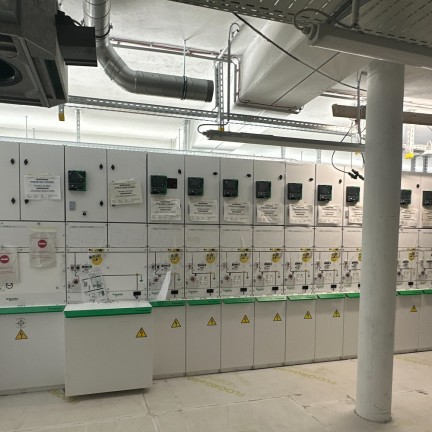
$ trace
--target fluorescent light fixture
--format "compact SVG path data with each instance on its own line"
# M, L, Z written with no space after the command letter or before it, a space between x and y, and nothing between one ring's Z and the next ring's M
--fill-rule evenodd
M364 152L365 146L353 143L348 143L336 141L323 141L298 138L284 137L262 134L227 132L215 130L208 130L202 133L210 140L214 140L228 142L233 142L249 144L263 145L284 147L291 148L311 149L320 150L340 151L351 152Z
M395 40L368 34L359 33L358 31L345 29L326 24L313 25L311 32L307 35L308 39L308 45L312 46L356 55L365 57L410 65L430 69L432 69L432 49L414 44Z

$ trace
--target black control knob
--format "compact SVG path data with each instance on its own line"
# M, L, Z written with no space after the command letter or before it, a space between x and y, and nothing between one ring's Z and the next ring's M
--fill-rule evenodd
M99 167L101 170L105 167L104 166L103 164L100 164Z
M247 175L248 178L252 177L252 176L249 172Z
M181 174L182 172L182 170L180 169L178 169L178 174Z
M99 201L101 202L99 203L101 207L105 204L104 203L103 201Z
M82 213L84 217L85 216L87 215L87 211L83 211Z
M11 201L12 204L15 204L16 200L15 198L12 198Z
M113 163L111 166L111 170L115 170L115 166Z
M10 162L13 166L15 164L15 160L13 157L10 161Z
M217 172L213 172L214 177L215 176L219 174Z
M29 202L28 198L27 200L26 198L24 201L25 204L28 204Z
M26 158L24 161L24 165L28 165L29 162Z

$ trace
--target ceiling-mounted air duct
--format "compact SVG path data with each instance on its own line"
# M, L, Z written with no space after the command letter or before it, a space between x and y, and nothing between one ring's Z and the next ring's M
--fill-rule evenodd
M133 93L164 97L211 102L214 90L214 85L213 81L186 77L132 70L117 53L112 46L109 39L110 25L110 16L111 0L84 0L83 4L84 12L84 21L87 26L95 27L96 35L97 56L100 64L103 68L110 79L117 83L122 88Z

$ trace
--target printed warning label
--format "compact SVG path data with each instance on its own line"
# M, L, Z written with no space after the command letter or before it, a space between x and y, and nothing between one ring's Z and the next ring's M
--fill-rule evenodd
M333 318L340 318L341 316L338 310L336 309L333 315Z
M181 328L181 325L178 319L176 318L173 322L171 326L171 328Z
M141 327L137 333L136 336L136 338L143 338L147 337L147 335L143 328Z
M15 340L24 340L28 339L28 337L25 332L21 329L20 329L16 337L15 336Z
M415 305L413 305L410 311L411 312L417 312L417 309Z
M61 185L60 176L44 175L39 176L29 175L24 175L24 195L25 199L34 200L61 200Z
M326 205L324 206L318 206L318 223L327 224L339 224L341 220L342 212L341 206L337 205Z
M289 223L294 224L309 225L313 225L313 206L309 204L305 203L299 203L297 204L289 204L288 209L288 219Z
M151 216L151 220L156 221L166 220L169 221L177 220L181 220L181 205L179 199L163 199L152 198L150 204Z
M312 319L312 315L311 315L310 311L307 311L307 312L304 317L304 319L308 319L308 320Z
M200 222L198 221L207 222L217 222L218 218L218 206L216 200L209 200L205 201L191 201L189 204L189 216L192 221Z
M363 216L363 207L361 206L352 206L348 207L348 223L351 224L362 224Z
M141 185L141 182L136 181L133 179L128 180L112 182L109 185L109 191L110 201L112 206L138 204L143 202L143 197Z
M246 223L250 220L251 210L250 202L246 201L237 201L233 202L226 201L224 204L224 220L228 222L237 222Z
M207 324L207 326L216 326L217 324L214 318L215 317L211 317Z
M247 315L245 315L241 321L242 324L249 324L250 322L250 321Z
M276 322L282 321L281 316L280 317L279 313L277 313L274 318L273 321Z
M257 214L257 223L265 223L278 224L283 222L283 203L268 203L266 204L257 204L256 208Z

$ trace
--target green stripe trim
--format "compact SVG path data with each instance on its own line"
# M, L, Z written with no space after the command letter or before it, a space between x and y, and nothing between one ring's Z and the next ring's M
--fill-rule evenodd
M204 299L188 300L187 303L190 306L195 306L212 305L216 305L221 304L222 300L220 299L212 298L214 299Z
M358 292L354 292L350 293L346 293L346 297L351 298L358 298L360 297L360 293Z
M424 293L425 294L432 294L432 289L426 289L421 291Z
M42 313L48 313L63 312L65 308L65 305L45 305L43 306L29 306L7 307L0 307L0 315L17 314Z
M167 300L165 301L150 301L151 305L156 308L161 307L179 307L187 305L185 300Z
M291 301L300 301L311 300L315 300L317 299L317 295L313 295L311 294L307 295L303 295L299 294L300 295L290 295L286 297Z
M113 316L128 315L147 314L151 314L152 308L150 307L143 307L141 308L128 308L106 309L80 310L66 310L64 313L66 318L75 318L92 317Z
M255 297L255 300L258 302L271 302L286 301L286 296L261 296L259 297Z
M318 294L318 298L321 299L338 299L345 298L345 294L343 293L327 293L323 294Z
M421 290L416 290L412 289L414 290L403 290L397 291L397 294L401 296L408 296L419 295L423 294L423 291Z
M253 303L255 302L255 298L251 297L241 297L237 298L226 298L222 299L223 303L226 304L238 304Z

